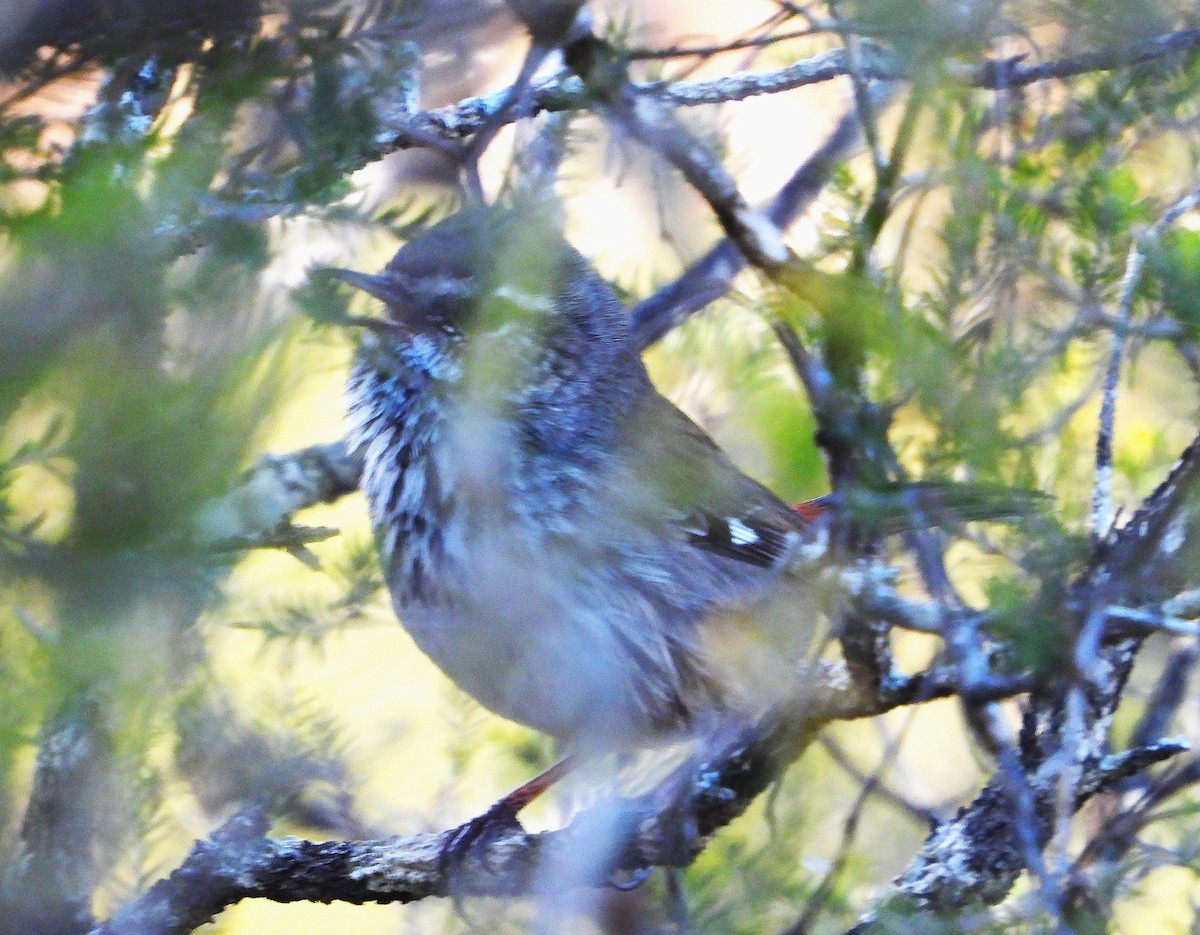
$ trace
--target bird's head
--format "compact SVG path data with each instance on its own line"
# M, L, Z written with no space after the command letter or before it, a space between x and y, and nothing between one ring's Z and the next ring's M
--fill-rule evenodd
M550 211L524 205L513 208L470 208L442 220L402 246L380 274L335 270L333 275L383 301L385 317L352 319L376 335L363 346L431 374L465 375L473 393L483 398L525 399L532 393L552 407L579 396L620 396L605 385L631 373L641 380L641 362L629 339L627 312L608 285L564 239Z
M568 250L556 228L527 211L519 212L513 209L480 208L464 210L435 224L401 247L380 274L371 274L345 269L328 270L332 275L382 301L386 315L378 319L356 318L351 321L402 341L424 337L456 337L503 329L516 323L531 324L552 315Z

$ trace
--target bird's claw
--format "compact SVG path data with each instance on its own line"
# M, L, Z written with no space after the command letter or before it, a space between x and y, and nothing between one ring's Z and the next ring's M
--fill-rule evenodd
M467 862L473 862L490 871L485 855L491 844L504 837L525 833L515 810L509 802L501 800L486 811L449 832L441 848L438 858L439 873L444 877L453 877Z

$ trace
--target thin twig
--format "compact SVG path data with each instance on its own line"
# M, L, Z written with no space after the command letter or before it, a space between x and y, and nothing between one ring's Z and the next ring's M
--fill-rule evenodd
M681 173L698 193L707 201L725 232L743 255L756 266L772 270L787 261L789 254L780 230L768 216L752 207L740 192L736 181L709 146L694 136L674 115L671 104L658 95L638 91L625 75L614 81L608 73L612 67L605 57L605 48L597 43L593 52L571 56L572 65L593 91L598 110L631 137L658 154Z
M1095 475L1092 498L1091 531L1094 542L1102 542L1106 537L1114 516L1112 493L1113 475L1113 437L1118 385L1135 296L1147 255L1146 250L1170 225L1200 202L1200 189L1195 189L1174 203L1163 216L1140 237L1135 237L1131 243L1119 292L1105 377L1096 442Z
M860 786L871 784L873 794L895 807L927 828L934 826L944 817L940 810L927 807L913 801L883 781L881 776L875 777L860 769L841 746L829 736L823 735L820 742L822 747L834 762Z
M799 38L804 38L822 34L829 29L806 28L737 39L724 43L713 44L705 46L671 46L663 48L631 48L626 50L625 55L630 61L647 60L659 60L690 57L710 58L717 55L748 49L761 49L771 45Z
M671 283L635 305L630 313L635 342L643 348L654 343L688 316L726 293L735 278L746 266L746 259L730 239L719 242ZM838 165L842 163L861 137L857 116L850 110L841 117L835 129L818 149L802 163L764 209L764 214L781 229L786 229L821 192Z
M865 807L875 790L899 741L894 741L885 752L877 769L862 785L843 823L841 839L838 850L828 869L808 900L796 922L783 931L782 935L808 935L823 911L849 859Z

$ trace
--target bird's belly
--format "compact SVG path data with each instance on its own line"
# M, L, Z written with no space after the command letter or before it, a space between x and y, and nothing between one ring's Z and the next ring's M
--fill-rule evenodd
M574 748L620 749L665 731L671 718L679 716L669 701L659 698L661 686L673 683L671 672L648 671L629 657L611 621L569 601L559 588L547 586L543 570L535 567L514 574L502 585L477 581L446 603L396 606L397 614L415 642L456 685L495 713L546 733Z
M678 731L692 723L730 716L750 719L793 694L819 642L821 611L806 588L786 585L744 602L708 609L697 618L665 617L661 610L573 563L555 565L552 557L526 555L507 563L492 556L465 579L471 582L442 604L397 606L398 615L418 645L454 683L495 713L549 734L575 748L621 749Z

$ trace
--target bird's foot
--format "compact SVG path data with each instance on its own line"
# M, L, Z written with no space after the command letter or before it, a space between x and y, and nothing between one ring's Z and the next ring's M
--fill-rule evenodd
M486 858L488 850L495 842L506 837L525 834L524 829L517 816L521 806L506 797L497 802L486 811L449 832L442 845L438 858L439 873L445 878L452 880L467 863L475 863L487 870L492 870Z
M526 834L517 816L520 812L574 767L571 758L567 757L503 797L485 812L454 829L447 834L439 854L438 869L443 878L453 880L458 870L472 860L490 871L485 855L491 845L501 838Z

